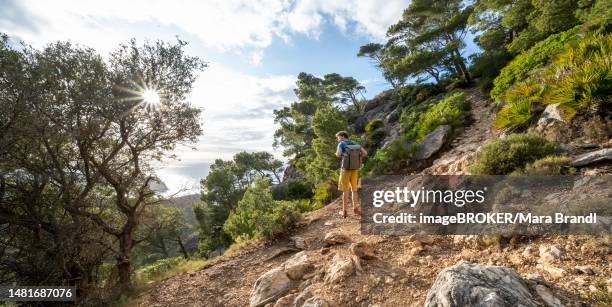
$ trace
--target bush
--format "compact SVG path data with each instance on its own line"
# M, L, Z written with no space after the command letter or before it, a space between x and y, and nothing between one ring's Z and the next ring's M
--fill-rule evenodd
M320 206L324 206L332 200L340 195L338 188L336 184L330 181L326 181L318 184L315 187L315 191L313 199L315 205Z
M155 262L145 266L136 272L139 279L150 280L168 271L182 263L187 260L182 257L174 257L172 258L167 258L155 261Z
M555 154L557 150L556 144L549 142L542 137L531 134L512 134L503 139L499 139L486 144L476 155L475 162L470 169L470 173L478 175L505 175L517 170L522 170L527 164L548 156Z
M495 117L494 126L499 129L512 126L512 127L521 126L527 124L532 117L532 106L540 102L540 97L543 87L538 84L520 84L511 88L505 93L506 103Z
M422 139L427 134L432 131L437 127L441 125L449 125L455 127L464 124L469 117L469 104L465 101L465 96L463 92L455 92L446 95L445 97L431 107L424 113L420 116L420 120L415 127L418 139Z
M377 151L374 156L369 158L359 172L363 175L371 173L379 174L391 172L398 169L402 162L411 158L416 150L416 144L404 136L394 141L389 147Z
M564 45L578 32L579 26L567 31L552 35L536 44L528 50L518 55L507 65L502 69L500 73L493 82L494 86L490 93L491 97L498 100L503 92L519 81L525 80L531 71L546 64L553 56L563 49Z
M296 179L294 180L288 180L276 185L272 186L272 194L274 200L294 200L311 198L313 195L313 188L312 184L305 180L300 180Z
M571 119L576 113L588 110L595 112L607 109L606 99L612 91L612 35L605 34L589 33L580 42L568 43L563 51L545 68L533 73L531 77L510 87L499 96L506 104L496 116L495 124L497 128L523 126L533 117L531 111L534 106L557 103L561 105L567 120Z
M553 155L545 157L527 165L522 173L528 175L556 175L573 174L576 170L571 167L572 158L565 156L561 156Z
M374 119L367 124L365 130L365 141L364 145L370 152L375 151L386 136L386 133L384 129L384 124L382 120L378 119Z
M263 237L269 237L283 231L293 225L300 218L300 210L297 201L277 201L273 200L269 181L266 177L258 177L255 181L254 185L248 188L243 197L239 202L235 210L231 212L223 227L224 231L228 233L234 240L248 240Z

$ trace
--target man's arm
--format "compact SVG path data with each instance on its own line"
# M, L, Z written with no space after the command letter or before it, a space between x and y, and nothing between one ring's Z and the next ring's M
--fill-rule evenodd
M342 152L340 146L337 146L337 149L335 154L337 157L341 157L342 156Z
M363 157L367 156L367 152L362 146L360 149L361 157Z

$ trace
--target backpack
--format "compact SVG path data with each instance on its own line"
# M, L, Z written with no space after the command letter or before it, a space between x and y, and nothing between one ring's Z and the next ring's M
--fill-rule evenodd
M361 150L361 145L357 144L349 144L351 145L345 143L345 152L342 157L341 168L347 170L356 170L360 168L362 163Z

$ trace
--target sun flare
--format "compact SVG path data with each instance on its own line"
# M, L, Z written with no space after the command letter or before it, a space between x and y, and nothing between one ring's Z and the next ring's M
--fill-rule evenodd
M143 101L149 106L154 107L158 106L160 103L160 99L159 95L155 90L147 89L142 94Z

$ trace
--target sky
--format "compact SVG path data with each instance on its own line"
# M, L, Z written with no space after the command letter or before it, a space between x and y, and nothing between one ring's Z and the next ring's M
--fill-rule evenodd
M141 0L69 1L0 0L0 32L6 33L15 41L23 41L38 48L57 40L69 41L94 48L104 56L129 39L175 41L176 37L188 41L187 52L207 62L208 66L200 74L190 98L191 104L202 109L203 134L195 145L175 149L177 159L156 166L158 174L171 192L193 193L199 191L199 181L206 176L210 164L217 158L229 159L239 151L269 151L281 159L281 150L272 148L274 129L273 110L290 105L295 99L293 91L297 74L305 72L320 76L333 72L353 77L366 87L366 97L371 98L389 86L368 60L356 56L359 47L370 42L384 42L387 27L399 20L409 0L361 0L357 1L305 0L186 0L164 1Z

